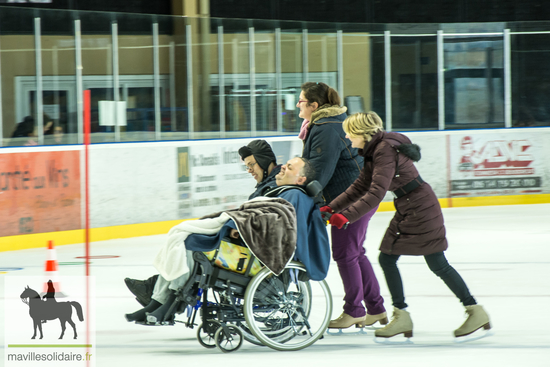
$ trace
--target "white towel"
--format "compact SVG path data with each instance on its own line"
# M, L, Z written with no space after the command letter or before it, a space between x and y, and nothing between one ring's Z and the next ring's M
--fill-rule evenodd
M168 234L167 242L159 252L154 260L153 264L163 278L169 281L171 281L190 271L187 264L186 255L186 250L184 242L187 237L191 234L201 234L210 235L217 234L228 220L231 219L226 213L221 213L219 217L197 220L185 221L171 228Z

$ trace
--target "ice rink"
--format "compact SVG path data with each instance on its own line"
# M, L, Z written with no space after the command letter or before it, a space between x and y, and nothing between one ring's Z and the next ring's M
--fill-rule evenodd
M340 336L326 335L309 348L294 352L280 352L246 343L237 351L226 355L217 349L205 349L196 341L196 329L188 329L183 325L156 327L135 325L126 321L123 315L141 308L124 284L124 277L143 279L155 273L152 260L165 239L164 235L92 243L91 256L113 255L118 257L92 260L91 273L96 279L96 366L208 366L212 365L245 366L401 366L405 367L424 366L464 367L471 366L550 366L550 204L500 206L443 209L450 246L446 253L448 260L464 278L474 296L488 311L495 334L491 337L462 344L454 343L452 333L465 319L464 308L441 280L431 273L421 257L402 257L398 263L403 277L406 298L414 325L413 345L381 345L373 342L374 331L367 331L367 335L344 334ZM4 316L4 278L11 276L44 276L45 248L0 253L0 272L7 268L23 268L0 274L0 315ZM378 276L387 311L391 313L391 300L377 259L380 240L393 213L381 212L374 216L369 227L366 244L367 253ZM84 275L84 266L69 264L83 260L74 258L84 255L84 245L57 246L60 275ZM332 261L327 279L333 295L333 319L342 313L343 289L336 265ZM59 331L59 323L55 321L44 324L45 333ZM4 329L2 325L0 361L4 361ZM76 323L80 333L84 335L83 323Z

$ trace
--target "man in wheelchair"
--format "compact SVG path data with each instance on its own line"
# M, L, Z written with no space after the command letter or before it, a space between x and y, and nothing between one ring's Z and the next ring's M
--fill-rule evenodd
M167 242L154 260L154 264L160 274L156 282L151 302L143 308L126 316L127 320L152 325L166 324L165 321L173 321L176 311L182 311L182 307L174 307L175 302L182 300L177 298L178 290L188 283L189 273L196 267L193 251L207 252L214 250L218 247L223 237L228 235L243 241L257 259L275 275L281 275L292 259L302 262L305 268L307 278L314 280L322 280L326 277L330 260L330 247L325 225L313 197L319 192L315 190L314 172L310 163L304 158L296 157L287 162L276 176L276 187L270 189L261 196L244 203L240 208L214 214L197 220L184 222L172 228L169 233Z
M254 191L248 197L249 200L259 196L263 196L264 192L276 187L276 175L281 171L281 165L277 164L276 156L268 142L262 139L257 139L250 142L245 146L241 147L238 152L245 166L246 170L257 183ZM129 278L125 278L125 282L130 291L136 296L136 300L143 306L148 305L151 300L153 289L158 278L158 273L145 280L140 280Z

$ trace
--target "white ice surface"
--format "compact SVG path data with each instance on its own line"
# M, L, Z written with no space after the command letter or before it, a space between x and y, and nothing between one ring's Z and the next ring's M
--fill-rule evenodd
M196 329L188 329L181 324L170 327L145 327L126 322L123 315L140 307L124 284L123 279L129 277L143 279L156 273L150 262L165 239L165 235L106 241L93 243L90 255L118 255L118 258L92 260L91 272L96 278L97 366L198 366L202 365L277 366L419 366L550 366L550 204L500 206L444 209L444 213L450 246L446 253L448 260L464 278L474 296L489 312L495 336L463 344L453 343L452 331L464 321L464 309L444 283L428 270L422 257L402 257L398 264L403 278L407 303L414 323L413 345L382 345L374 343L372 330L366 335L326 336L307 349L294 352L280 352L244 342L240 350L229 354L222 353L217 349L205 349L196 341ZM0 317L4 318L4 276L43 275L46 252L44 248L0 253L0 268L20 266L22 270L0 274ZM381 212L374 216L369 227L366 244L368 255L378 276L387 309L391 313L391 300L377 259L380 240L393 213ZM336 265L332 261L327 280L332 291L334 305L333 318L341 314L343 291ZM84 245L69 245L56 248L59 263L78 261L75 257L84 255ZM60 265L60 275L84 275L84 267L79 265ZM0 366L4 359L4 326L0 330ZM45 326L59 331L58 322L49 322ZM81 334L84 327L77 323Z

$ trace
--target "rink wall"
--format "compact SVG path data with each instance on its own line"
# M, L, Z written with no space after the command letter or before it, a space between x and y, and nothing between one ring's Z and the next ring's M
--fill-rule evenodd
M236 207L246 199L256 184L245 170L238 155L238 149L253 138L237 139L105 144L90 145L90 214L91 240L95 241L166 233L174 225L185 220ZM548 203L550 199L550 164L546 158L550 156L550 128L529 128L525 129L475 130L406 133L422 150L422 160L416 164L422 176L434 189L443 208L469 206ZM54 240L57 245L80 243L84 242L84 161L83 146L71 146L11 148L0 148L0 251L46 246L47 240ZM271 143L280 163L301 154L302 142L294 137L265 138ZM381 205L379 211L393 211L392 195L388 194Z

